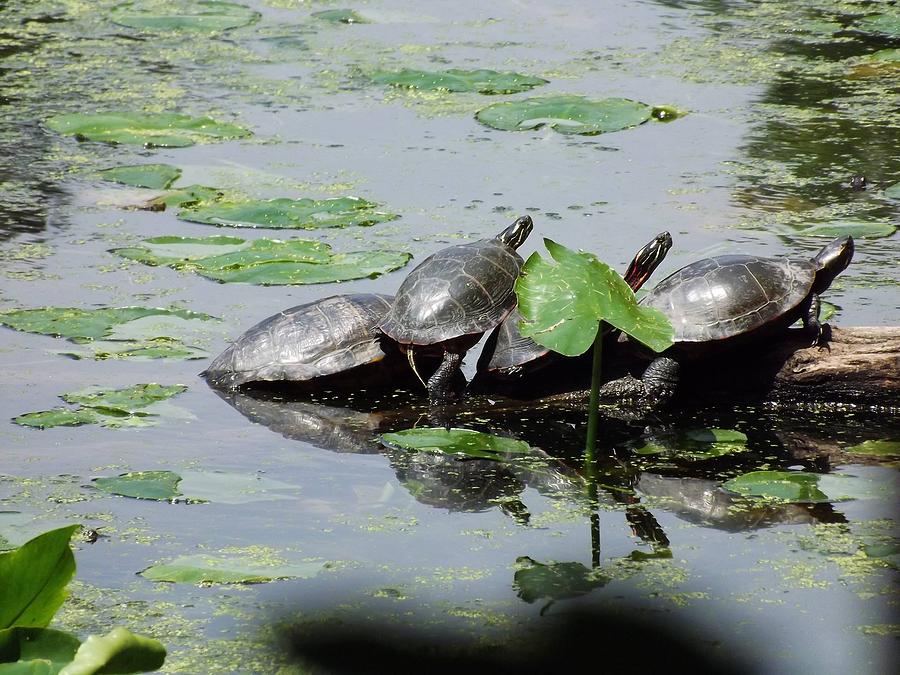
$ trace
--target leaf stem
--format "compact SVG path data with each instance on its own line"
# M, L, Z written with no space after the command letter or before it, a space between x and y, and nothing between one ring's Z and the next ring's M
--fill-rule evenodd
M597 443L599 420L599 393L601 374L602 347L605 323L601 321L596 334L593 346L593 352L591 382L591 387L589 400L588 421L586 439L586 454L592 457Z

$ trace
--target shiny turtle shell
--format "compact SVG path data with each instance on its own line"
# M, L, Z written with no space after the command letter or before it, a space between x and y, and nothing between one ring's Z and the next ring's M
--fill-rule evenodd
M202 374L212 386L232 389L248 383L281 381L306 382L322 377L340 374L358 367L383 362L387 356L396 357L400 364L406 360L395 350L384 344L384 339L377 327L391 305L392 297L378 294L354 294L333 296L285 310L266 319L249 329L217 357Z
M516 305L514 284L524 262L511 246L496 237L445 248L428 257L408 275L399 288L389 312L381 325L382 332L402 345L439 345L469 336L479 336L499 324Z

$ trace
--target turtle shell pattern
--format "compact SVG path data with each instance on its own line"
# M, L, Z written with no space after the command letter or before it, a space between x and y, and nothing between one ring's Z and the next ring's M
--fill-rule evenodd
M726 255L699 260L684 267L663 280L642 300L641 304L661 310L673 324L676 342L702 342L720 340L742 335L781 320L791 323L799 317L801 304L809 297L818 268L814 260L799 260L768 258L744 255Z
M428 257L408 275L399 288L392 306L381 327L385 334L402 344L433 345L467 335L484 333L497 325L516 305L514 285L524 261L511 247L496 239L484 239L472 243L447 247Z
M217 357L202 374L213 386L235 388L248 382L269 381L302 381L346 371L355 367L379 361L385 357L381 344L381 335L376 326L390 307L392 297L376 294L354 294L333 296L285 310L266 319L249 329Z

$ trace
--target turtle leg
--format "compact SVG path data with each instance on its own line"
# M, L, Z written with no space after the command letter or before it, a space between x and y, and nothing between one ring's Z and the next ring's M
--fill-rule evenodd
M655 407L665 404L674 396L679 378L680 365L677 360L670 357L660 356L653 360L643 373L641 379L637 379L629 375L606 383L600 387L600 396L604 399L633 400Z
M462 354L445 351L443 357L442 363L428 380L427 386L430 402L434 404L439 404L451 401L455 398L454 394L453 383L454 377L459 370L460 365L462 358Z
M822 345L823 330L819 318L821 302L818 295L813 292L808 303L803 312L802 319L804 327L810 334L813 338L811 345L813 347Z

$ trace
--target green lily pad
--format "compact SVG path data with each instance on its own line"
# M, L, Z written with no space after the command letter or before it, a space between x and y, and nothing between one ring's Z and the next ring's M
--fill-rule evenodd
M890 198L895 199L900 199L900 182L898 182L884 189L884 195ZM900 50L896 51L900 52Z
M102 389L98 387L92 387L76 392L67 393L62 395L63 400L72 404L78 404L86 408L116 409L128 413L132 413L160 401L166 400L187 390L186 385L175 385L165 386L153 383L135 385L127 388L115 390Z
M530 453L534 450L525 442L466 429L456 428L451 429L423 427L383 434L380 439L385 445L400 449L438 452L451 455L465 456L482 459L503 459L505 455Z
M171 501L183 495L178 487L182 476L170 471L140 471L131 472L114 477L103 477L92 479L98 489L113 494L140 499Z
M59 407L49 410L23 414L13 418L13 422L21 426L32 427L42 429L63 426L77 426L99 422L99 416L97 412L89 409L72 409Z
M900 12L895 12L891 13L885 13L873 14L862 18L856 21L852 27L853 29L870 34L874 34L896 38L900 38Z
M138 165L127 165L108 168L98 172L104 180L110 181L136 187L156 189L167 189L182 173L180 168L167 164L142 164Z
M78 360L85 359L99 360L124 359L152 359L195 360L207 358L211 355L204 349L186 344L177 338L165 337L160 337L144 341L137 341L122 343L103 341L91 343L89 347L81 350L61 350L56 353Z
M687 430L684 435L692 441L700 443L731 443L744 444L748 440L746 434L737 430L731 429L709 428Z
M332 9L314 12L310 15L315 18L330 23L355 24L364 24L370 22L352 9Z
M240 138L252 135L249 130L233 124L218 122L208 117L195 117L174 113L147 114L132 112L111 112L90 114L77 113L60 115L47 120L47 127L61 134L74 136L79 140L87 140L126 144L135 144L150 147L187 147L199 142Z
M738 476L724 483L722 488L749 497L758 497L782 502L801 503L821 503L837 501L848 498L833 491L839 487L830 480L833 496L825 493L822 488L825 476L817 474L795 471L755 471ZM840 480L845 477L835 476L830 478Z
M115 627L104 635L90 635L77 650L71 663L61 671L59 675L89 675L95 673L140 673L154 671L162 667L166 656L166 648L157 640L133 633L122 627Z
M139 208L152 211L162 211L168 208L183 207L188 207L216 200L222 197L224 193L216 188L199 185L191 185L172 190L147 201Z
M489 95L518 93L548 83L546 79L510 72L500 72L492 70L468 70L452 69L437 72L407 69L397 71L377 71L370 76L374 83L412 89L457 92L476 92Z
M15 550L0 554L0 628L5 629L13 626L32 627L43 627L49 624L57 610L67 596L66 586L75 573L75 560L69 545L70 538L81 525L69 525L39 535Z
M673 328L660 311L638 305L633 292L619 274L589 253L573 251L545 237L544 243L556 264L548 262L535 252L527 260L515 285L519 310L526 320L518 325L523 336L530 337L540 344L566 356L575 356L583 353L592 346L602 320L619 329L656 351L662 351L673 344Z
M892 49L883 49L863 57L868 61L886 63L896 63L900 62L900 48L894 48Z
M896 440L880 439L882 440L868 440L858 444L844 448L845 452L853 454L862 455L890 457L900 457L900 441Z
M607 585L611 579L602 575L578 562L558 562L546 564L540 563L527 556L523 556L516 560L519 567L514 575L514 586L519 597L526 602L532 603L542 598L556 600L580 596Z
M278 565L264 565L237 557L224 557L201 555L193 555L178 558L169 563L153 565L140 572L142 576L154 581L178 583L264 583L281 579L312 578L327 567L323 562L308 562Z
M0 630L0 673L36 675L44 673L58 673L64 666L72 661L81 643L77 637L62 631L37 627L19 627Z
M113 7L109 13L110 20L119 25L153 32L174 31L212 32L223 31L247 25L256 21L261 17L259 13L243 5L217 0L141 0L137 2L127 2Z
M218 202L205 206L180 211L177 216L183 220L221 226L238 227L259 227L271 229L311 229L356 226L367 226L396 219L397 215L375 211L376 204L357 197L342 197L322 200L281 198L270 200L251 200L243 202Z
M115 339L113 334L117 327L149 317L176 318L187 321L219 321L216 317L206 314L187 310L137 307L107 308L88 310L76 308L48 307L44 308L15 310L0 313L0 324L21 331L66 338L77 342L98 339Z
M176 269L190 270L215 281L272 285L327 283L362 278L373 278L406 265L411 258L410 254L403 252L375 251L333 253L327 244L309 240L293 239L286 241L259 239L250 242L230 237L189 238L171 237L144 239L143 246L115 249L111 251L119 256L151 265L167 265Z
M850 235L856 238L877 238L891 236L898 228L892 223L881 221L834 221L815 224L800 230L797 234L805 236L812 236L833 237L845 235Z
M617 131L642 124L652 118L653 106L627 99L615 98L592 100L579 96L563 95L533 98L497 103L480 110L474 115L479 122L496 129L512 131L530 130L544 126L548 126L563 134L593 135Z

